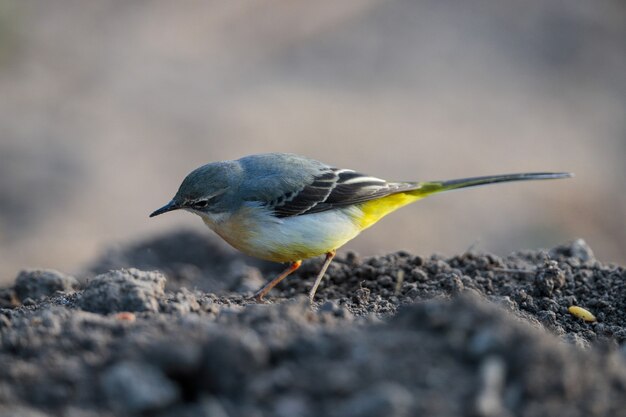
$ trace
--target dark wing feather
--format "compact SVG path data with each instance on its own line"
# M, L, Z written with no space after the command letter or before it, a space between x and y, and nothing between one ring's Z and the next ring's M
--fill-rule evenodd
M350 170L342 170L334 168L329 168L314 178L312 182L296 192L287 193L269 204L277 217L286 217L321 212L336 208L344 207L365 202L399 192L420 188L419 183L389 183L384 180L366 175Z
M277 217L288 217L303 214L328 198L338 178L336 171L331 168L314 177L313 181L297 191L287 193L268 204L273 209L274 213Z

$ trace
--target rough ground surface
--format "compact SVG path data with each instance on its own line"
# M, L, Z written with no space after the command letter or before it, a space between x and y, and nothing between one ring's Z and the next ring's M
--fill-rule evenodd
M310 261L271 293L267 304L257 304L245 298L278 268L237 255L205 235L177 233L110 252L95 262L78 279L53 271L23 271L13 287L0 290L0 416L229 416L328 417L429 416L626 416L626 271L620 266L599 264L582 240L547 251L526 251L502 258L486 254L468 253L450 258L418 256L402 252L364 260L351 253L332 264L312 308L304 296L322 260ZM584 306L598 317L596 323L587 323L567 312L572 305Z

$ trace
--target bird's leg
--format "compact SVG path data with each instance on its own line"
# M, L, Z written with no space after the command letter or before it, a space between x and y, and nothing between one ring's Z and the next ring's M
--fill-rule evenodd
M334 249L326 254L326 257L323 265L314 283L314 284L309 293L309 299L312 304L316 292L323 278L328 267L332 261L335 256L336 252Z
M299 260L293 262L279 275L259 290L252 297L258 301L261 301L271 290L273 288L281 281L301 266L302 262L303 261Z

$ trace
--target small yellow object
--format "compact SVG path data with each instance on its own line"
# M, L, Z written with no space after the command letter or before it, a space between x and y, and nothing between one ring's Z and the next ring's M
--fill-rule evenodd
M131 312L118 312L114 317L118 320L123 321L134 322L136 318L135 314Z
M596 322L597 320L595 316L589 311L581 307L575 306L571 306L568 308L568 312L578 318L582 319L587 322Z

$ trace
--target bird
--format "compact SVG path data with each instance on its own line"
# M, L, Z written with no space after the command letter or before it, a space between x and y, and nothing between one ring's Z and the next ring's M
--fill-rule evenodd
M483 176L441 181L417 181L401 182L389 181L349 169L341 169L310 158L288 153L265 153L246 156L239 159L208 163L194 170L185 177L175 195L167 204L151 213L150 217L181 209L200 216L206 225L233 247L248 255L265 260L288 264L286 269L254 294L253 298L260 301L281 281L300 267L303 260L324 255L325 260L309 292L309 301L313 303L316 292L338 249L384 217L402 207L428 196L442 192L464 188L505 182L567 178L574 175L566 172L538 172Z

